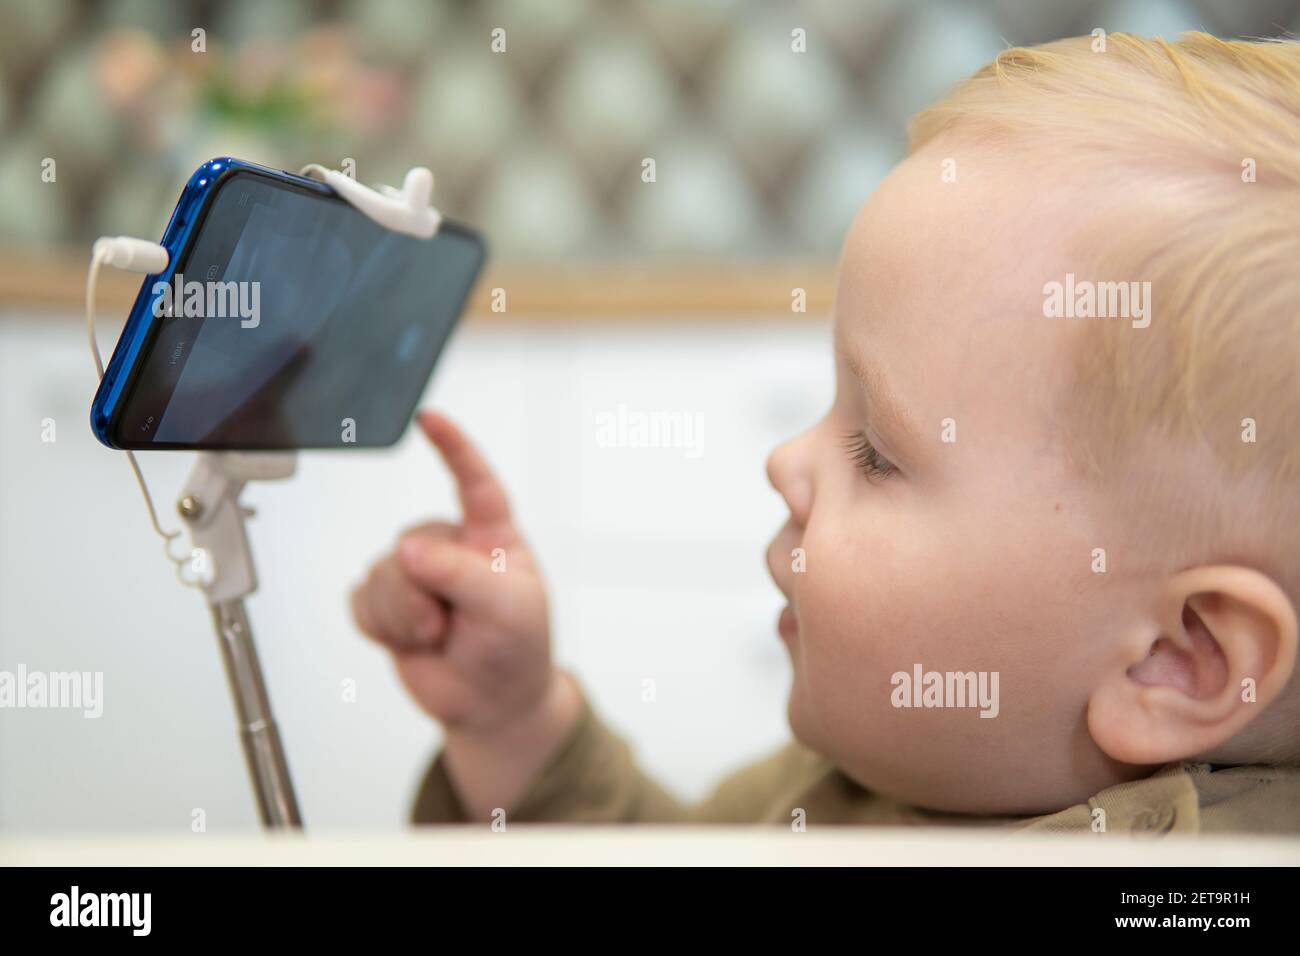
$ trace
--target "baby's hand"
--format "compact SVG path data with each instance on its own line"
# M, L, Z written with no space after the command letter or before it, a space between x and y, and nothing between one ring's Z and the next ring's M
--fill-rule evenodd
M365 581L352 595L352 611L362 631L392 650L399 676L417 703L442 724L447 732L477 739L511 735L513 726L535 719L555 694L558 676L550 660L548 613L545 590L531 554L512 523L505 493L480 454L449 419L431 411L418 415L420 427L442 455L457 482L463 513L462 523L429 522L402 533L395 551L376 562Z

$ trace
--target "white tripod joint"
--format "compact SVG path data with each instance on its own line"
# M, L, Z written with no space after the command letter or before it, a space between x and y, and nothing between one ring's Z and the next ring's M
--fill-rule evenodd
M212 605L241 599L257 589L257 580L245 524L253 511L240 503L239 498L246 482L282 479L293 475L296 465L296 453L205 452L200 454L178 502L178 511L189 526L193 548L207 554L210 572L196 581Z

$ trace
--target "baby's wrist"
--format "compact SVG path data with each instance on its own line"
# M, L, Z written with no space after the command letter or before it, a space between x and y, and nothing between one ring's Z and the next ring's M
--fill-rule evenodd
M573 678L565 671L554 669L545 691L536 705L500 727L487 730L449 727L444 734L443 749L448 767L472 818L487 819L496 807L508 808L515 803L536 775L564 742L576 726L582 710L582 695Z
M515 714L498 726L490 729L453 731L466 746L485 751L497 751L513 757L523 753L535 753L549 745L558 745L568 734L576 722L581 708L581 695L573 679L566 671L552 667L544 690L533 705Z

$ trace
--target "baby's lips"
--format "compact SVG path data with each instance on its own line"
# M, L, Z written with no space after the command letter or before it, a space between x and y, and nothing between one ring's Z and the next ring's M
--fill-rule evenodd
M794 558L793 552L799 545L799 539L791 522L787 522L772 540L767 548L765 556L768 570L777 587L787 599L792 599L792 587L787 584L786 574Z
M797 615L791 605L787 605L781 610L777 624L777 630L780 635L785 638L790 638L797 634L799 629Z

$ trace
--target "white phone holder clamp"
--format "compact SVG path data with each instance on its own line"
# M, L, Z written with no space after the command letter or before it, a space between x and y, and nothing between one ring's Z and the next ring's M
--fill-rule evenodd
M282 743L273 716L243 599L257 589L257 579L245 521L255 513L238 500L249 481L288 479L296 470L296 452L200 452L176 507L190 529L192 568L204 570L185 582L201 587L211 609L240 726L241 741L263 824L270 829L303 826ZM431 170L419 166L408 171L401 191L382 185L377 193L342 173L312 163L300 172L324 182L354 207L385 228L424 239L432 238L441 224L441 215L430 204L434 181ZM98 269L104 264L151 274L163 271L168 264L166 250L160 245L124 236L97 241L87 283L87 317L91 351L101 378L104 370L94 332L94 298ZM164 532L159 525L143 476L131 452L127 453L146 500L155 530L168 542L181 532ZM168 556L180 567L186 559L176 559L168 549Z
M324 182L349 203L375 221L389 229L424 239L432 238L441 224L441 214L430 205L434 186L434 174L426 167L415 167L408 171L401 190L381 184L376 191L359 183L347 174L311 163L301 170L301 174Z

